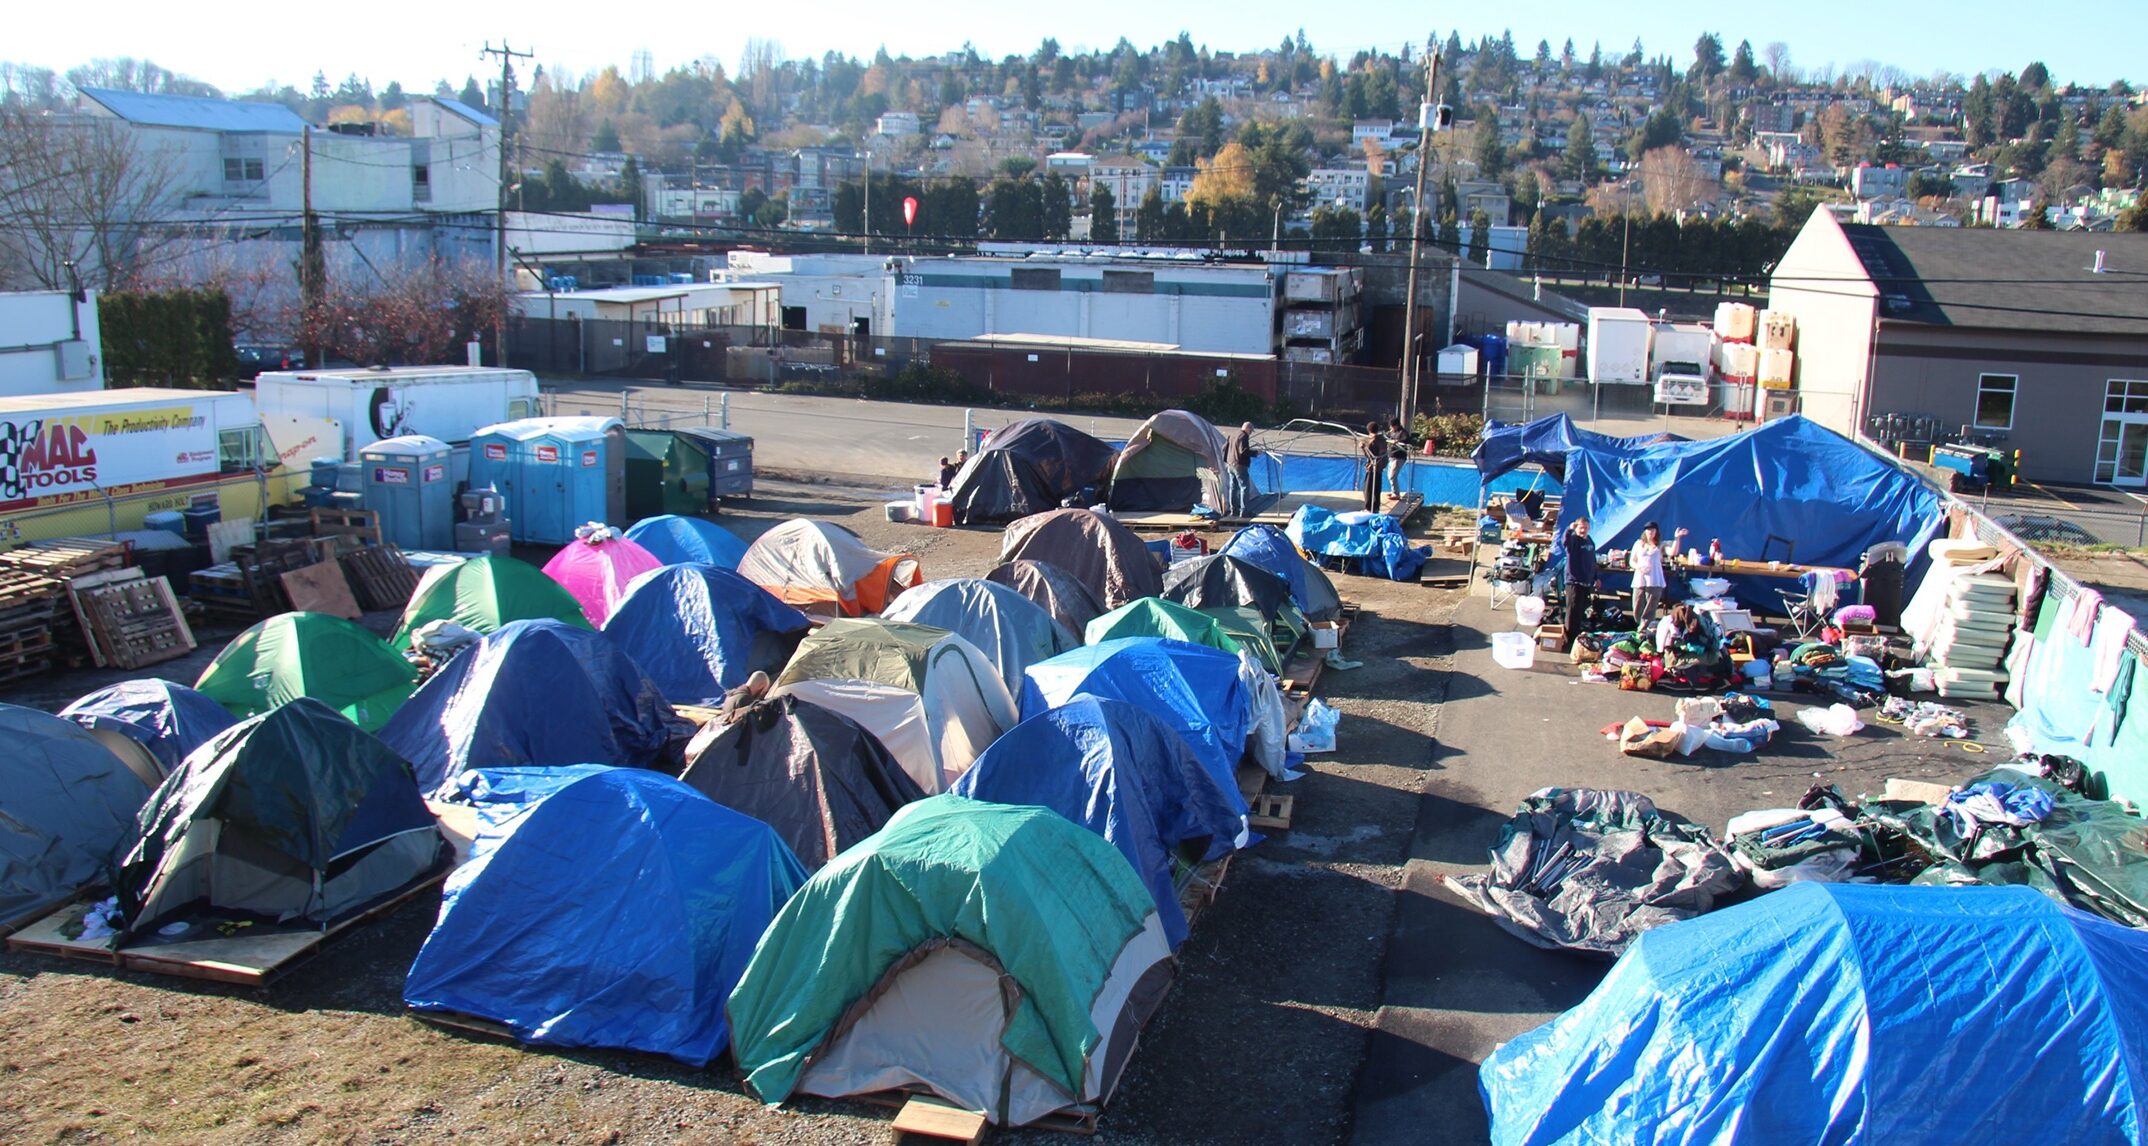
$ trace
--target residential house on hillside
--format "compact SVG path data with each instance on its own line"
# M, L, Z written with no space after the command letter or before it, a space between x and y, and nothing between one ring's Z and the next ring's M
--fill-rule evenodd
M1925 416L2022 453L2022 475L2034 481L2092 483L2138 489L2148 485L2148 293L2138 286L2148 267L2148 235L1844 225L1818 210L1776 265L1768 306L1797 318L1795 383L1802 412L1842 433L1857 434L1885 415Z

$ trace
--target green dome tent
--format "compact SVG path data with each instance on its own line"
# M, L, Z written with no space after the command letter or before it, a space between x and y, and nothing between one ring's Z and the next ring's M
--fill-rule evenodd
M582 628L592 628L581 606L567 590L537 567L510 557L486 555L429 570L417 588L390 643L399 651L411 648L411 633L436 619L450 621L482 635L490 635L513 621L552 619Z
M236 637L204 671L195 688L241 718L262 714L300 698L313 698L336 710L368 732L377 732L414 689L418 678L413 666L363 626L324 613L298 612L268 618Z
M1084 633L1085 644L1092 646L1114 639L1132 637L1159 637L1207 646L1235 654L1245 647L1221 619L1191 608L1151 597L1132 601L1090 622ZM1274 651L1271 643L1264 656L1258 649L1249 649L1258 659L1273 660Z

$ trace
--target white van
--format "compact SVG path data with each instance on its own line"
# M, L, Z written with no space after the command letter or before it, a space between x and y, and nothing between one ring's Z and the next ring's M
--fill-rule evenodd
M510 368L459 366L406 366L263 372L257 379L255 397L261 418L285 463L302 470L314 459L332 457L357 462L360 451L382 439L417 434L438 438L454 447L451 471L458 482L468 475L468 442L477 429L539 414L539 383L530 371Z

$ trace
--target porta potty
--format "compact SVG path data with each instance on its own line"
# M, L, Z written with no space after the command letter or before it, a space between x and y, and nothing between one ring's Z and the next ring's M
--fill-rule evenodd
M561 545L573 541L575 528L588 522L625 520L626 431L619 419L596 417L533 418L486 427L472 438L471 487L493 486L503 495L514 541Z
M378 513L382 540L408 550L443 551L453 547L453 483L450 473L452 447L444 441L425 435L409 435L381 440L363 449L360 454L365 508Z

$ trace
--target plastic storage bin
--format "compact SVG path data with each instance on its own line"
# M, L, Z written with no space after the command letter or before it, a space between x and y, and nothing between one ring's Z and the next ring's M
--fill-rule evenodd
M1502 632L1493 634L1491 639L1493 660L1501 667L1512 669L1528 669L1532 667L1536 650L1534 638L1529 632Z

